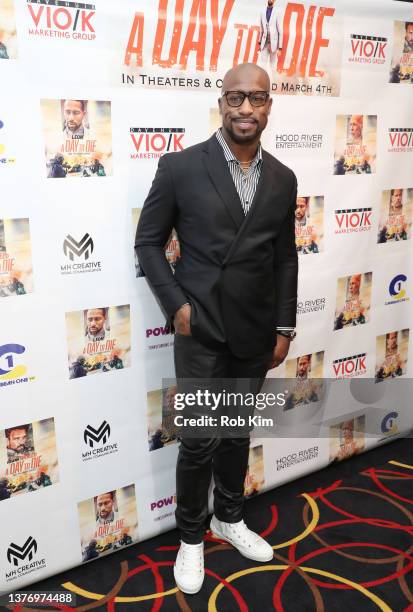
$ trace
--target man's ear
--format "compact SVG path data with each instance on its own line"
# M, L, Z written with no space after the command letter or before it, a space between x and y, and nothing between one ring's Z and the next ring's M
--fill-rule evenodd
M271 112L273 102L273 98L270 96L269 101L269 103L268 116Z
M218 98L218 102L219 114L222 115L222 99L220 98Z

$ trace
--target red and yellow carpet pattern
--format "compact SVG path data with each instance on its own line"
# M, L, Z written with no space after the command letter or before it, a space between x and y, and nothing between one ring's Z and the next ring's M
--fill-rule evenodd
M251 528L261 533L274 547L274 561L263 565L244 559L229 545L216 540L208 532L205 543L206 577L202 591L193 597L180 593L175 586L172 569L178 545L178 533L172 531L81 567L76 568L32 586L33 590L67 590L77 594L77 611L104 610L110 612L175 610L179 611L242 612L261 610L333 612L352 608L355 612L375 610L413 612L413 439L406 438L381 447L343 463L334 465L248 501L246 505L246 521ZM11 607L16 612L40 608ZM74 610L62 605L55 610Z

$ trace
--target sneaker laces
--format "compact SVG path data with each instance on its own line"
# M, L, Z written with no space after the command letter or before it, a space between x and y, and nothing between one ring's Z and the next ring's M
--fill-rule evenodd
M250 546L259 540L260 536L249 529L243 520L236 523L229 523L229 529L237 538L242 539L243 543Z
M202 571L203 563L203 555L199 555L199 551L200 547L194 548L193 545L188 546L181 546L181 554L180 554L183 570L191 570L197 572Z

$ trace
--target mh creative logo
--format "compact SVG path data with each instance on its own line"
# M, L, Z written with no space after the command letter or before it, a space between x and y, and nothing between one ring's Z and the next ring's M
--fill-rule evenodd
M72 1L52 0L27 0L27 8L31 21L30 23L36 27L28 29L29 35L50 38L60 38L82 40L94 40L96 36L92 21L95 14L95 5Z
M26 348L19 344L9 343L11 344L0 345L0 388L10 385L23 383L31 381L36 378L33 376L27 377L27 365L16 363L19 356L25 353Z
M92 449L82 453L82 459L84 462L93 459L118 452L118 443L106 444L111 434L111 428L109 424L105 419L97 429L88 424L84 430L83 437L85 444ZM95 448L98 444L105 445Z
M105 444L110 436L111 431L109 423L105 419L102 423L98 429L94 429L94 426L88 425L84 431L84 440L87 445L93 448L95 443L100 443Z
M19 566L19 560L23 561L27 558L28 561L31 561L33 557L33 554L37 552L37 542L30 535L22 547L12 542L7 550L7 558L9 562L14 564L15 566Z
M33 560L33 556L37 553L37 542L33 537L29 536L23 546L11 542L7 550L7 560L15 567L10 571L5 573L6 581L10 581L18 579L25 575L32 574L35 570L44 569L46 566L46 561L44 558L39 560ZM23 566L22 561L27 561Z
M86 262L88 260L90 255L93 253L94 245L92 238L87 232L78 243L69 233L63 243L63 250L65 255L72 261L74 261L74 255L80 258L83 254Z
M391 281L388 288L389 294L392 298L390 300L385 302L385 305L389 305L404 302L409 301L410 298L406 295L406 290L403 285L407 282L407 276L403 274L399 274L394 277Z
M398 426L397 428L396 420L399 416L397 412L394 411L387 414L383 419L381 423L381 430L383 434L386 434L386 437L395 435L399 433Z
M67 275L92 272L99 272L103 269L100 261L88 261L94 250L94 243L92 237L86 232L79 242L70 234L67 235L63 243L63 251L65 256L73 263L76 257L78 259L84 258L84 262L61 265L61 274Z

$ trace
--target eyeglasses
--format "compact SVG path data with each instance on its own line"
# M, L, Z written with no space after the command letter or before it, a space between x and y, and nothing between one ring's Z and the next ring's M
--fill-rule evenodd
M265 91L255 91L247 93L240 91L228 91L223 93L229 106L234 107L238 107L242 105L246 97L247 97L250 103L254 107L259 107L264 105L269 97L269 93Z

